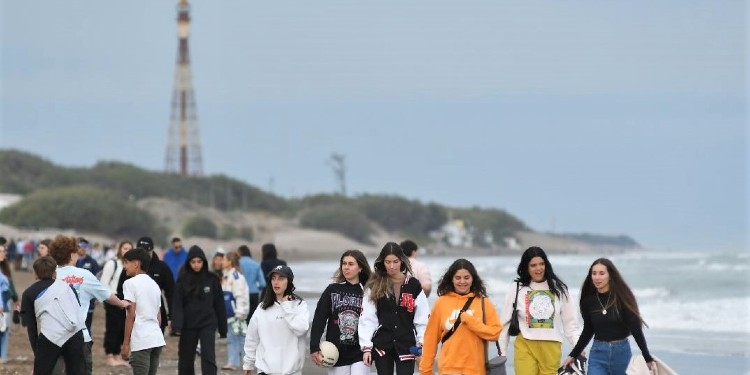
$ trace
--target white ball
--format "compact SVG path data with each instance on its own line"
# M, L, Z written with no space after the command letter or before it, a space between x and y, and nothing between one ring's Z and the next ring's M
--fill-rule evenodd
M333 343L326 341L321 341L319 346L321 355L321 363L323 367L333 367L336 363L339 357L339 352L337 348Z

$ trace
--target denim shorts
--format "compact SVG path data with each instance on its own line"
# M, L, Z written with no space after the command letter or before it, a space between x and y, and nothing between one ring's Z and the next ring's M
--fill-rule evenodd
M628 339L607 342L605 341L594 340L590 351L588 367L588 375L624 375L632 355L631 349Z

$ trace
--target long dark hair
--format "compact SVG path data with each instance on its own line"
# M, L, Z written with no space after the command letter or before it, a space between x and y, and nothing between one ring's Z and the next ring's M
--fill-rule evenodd
M124 240L120 242L117 248L116 258L121 260L123 259L122 248L127 244L128 244L132 247L130 248L133 249L133 243L129 240Z
M470 289L477 297L487 297L486 289L473 264L468 259L456 259L449 267L445 273L441 278L437 290L437 295L440 296L447 294L449 292L455 292L453 282L453 278L458 271L464 269L469 272L472 277L472 283Z
M556 276L546 254L542 248L537 246L533 246L528 248L523 254L517 269L518 278L515 280L520 282L523 285L529 285L531 281L531 276L528 271L529 264L534 257L541 257L545 265L545 273L544 275L550 289L557 297L561 299L563 295L568 296L568 288L566 284Z
M261 249L262 255L262 261L264 261L272 259L277 259L278 257L278 253L276 248L274 244L272 243L265 243L267 244L263 244Z
M341 270L341 265L345 257L350 256L354 258L361 269L359 276L359 282L362 286L366 285L372 273L372 272L365 256L360 250L353 249L345 251L341 256L339 266L335 272L333 277L334 281L338 283L342 282L346 280Z
M272 287L271 280L273 275L268 276L268 281L265 288L262 293L261 302L260 304L263 309L267 309L274 305L276 301L276 296L274 292ZM295 287L292 279L287 278L288 282L286 290L284 292L284 296L292 296L292 300L301 300L302 298L294 293Z
M392 290L384 263L385 259L388 255L395 255L401 262L400 271L404 274L413 274L411 268L409 259L405 255L400 245L394 242L387 242L381 250L374 264L374 271L368 281L367 286L370 290L370 299L374 302L381 298L391 294Z
M243 244L238 247L238 253L242 256L252 257L251 252L248 246Z
M623 307L638 317L642 325L648 326L642 318L639 312L638 304L632 291L623 278L620 273L611 260L604 258L599 258L593 262L590 268L581 288L581 301L588 296L593 296L597 299L597 290L593 283L592 276L592 270L595 265L602 265L606 268L609 275L609 292L612 300L604 307L607 308L614 306L618 308ZM581 304L581 312L583 310Z

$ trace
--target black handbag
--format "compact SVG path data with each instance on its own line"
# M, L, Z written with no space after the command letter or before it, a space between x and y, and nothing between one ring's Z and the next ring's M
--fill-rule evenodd
M486 372L487 375L507 375L505 364L507 360L507 356L502 356L499 345L498 341L495 341L495 345L497 350L498 355L494 357L487 360L485 364ZM486 323L485 314L484 297L482 297L482 317L483 323ZM487 341L485 341L484 351L485 353L485 358L487 358L487 354L488 350L487 345Z
M513 304L513 309L509 326L508 332L509 336L517 336L520 332L518 317L517 304L517 299L520 287L519 281L517 283L517 287L515 296Z

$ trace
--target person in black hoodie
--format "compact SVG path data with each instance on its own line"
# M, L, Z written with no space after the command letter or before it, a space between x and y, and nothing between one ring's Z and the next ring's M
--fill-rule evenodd
M178 351L178 374L183 375L193 375L196 350L199 340L201 347L201 370L204 375L217 375L217 366L215 352L215 333L217 329L221 338L226 338L227 332L227 320L224 299L220 280L214 273L209 272L207 259L202 249L197 246L193 246L189 249L186 262L181 271L177 281L177 288L172 306L172 327L180 332Z
M345 373L356 375L370 373L363 361L363 355L359 345L359 339L357 333L359 318L362 310L363 288L372 273L364 253L358 250L347 250L342 254L338 268L334 275L334 283L330 284L321 295L316 308L311 329L310 350L312 360L319 366L324 365L333 367L328 370L328 374ZM324 363L320 350L320 342L324 329L326 330L326 341L333 343L337 347L339 354L336 364Z
M159 286L163 293L163 297L161 309L161 329L163 333L166 326L168 326L171 319L173 295L175 284L173 275L169 266L165 263L153 252L154 246L153 240L149 237L142 237L136 242L136 247L140 247L145 249L151 257L150 264L147 273ZM121 277L118 289L118 297L121 290L121 286L128 277L123 273L124 277ZM176 331L172 329L173 334Z
M280 265L287 265L286 261L278 258L278 253L277 249L273 243L267 243L262 245L261 251L262 253L262 258L261 267L263 271L263 274L267 276L267 282L269 279L269 273L275 268Z

